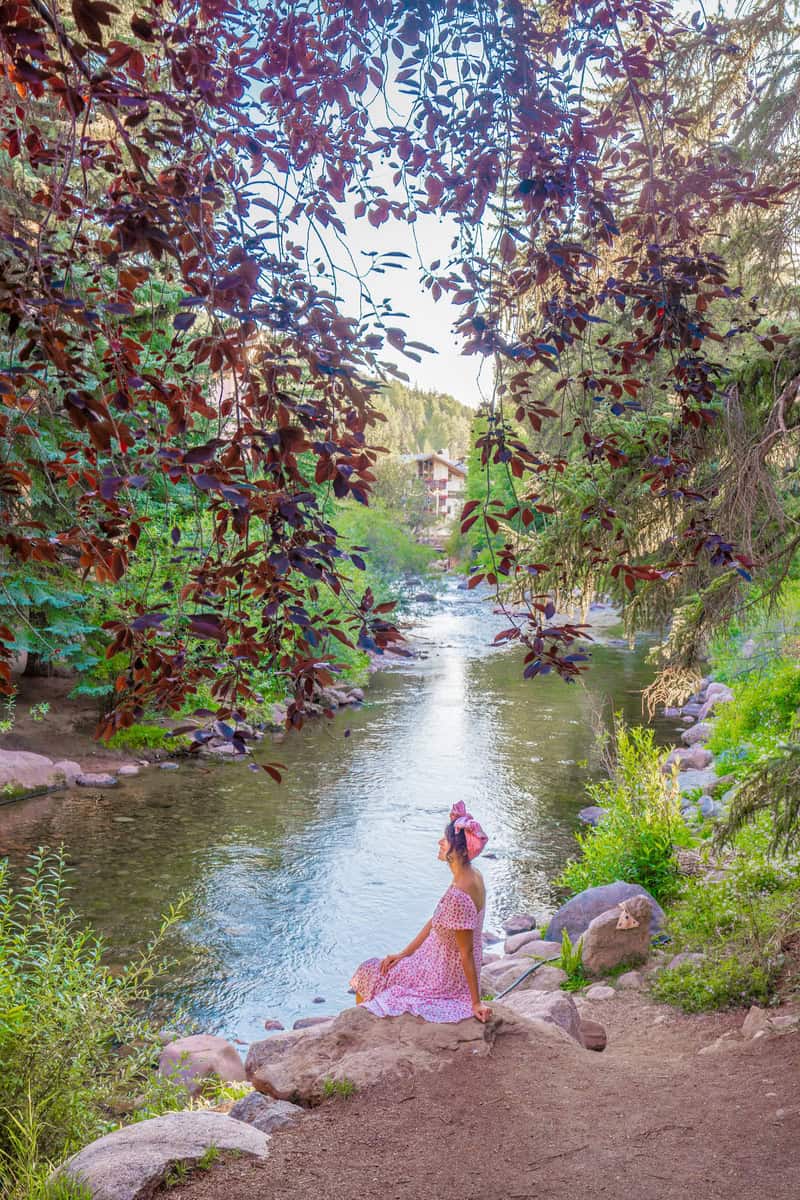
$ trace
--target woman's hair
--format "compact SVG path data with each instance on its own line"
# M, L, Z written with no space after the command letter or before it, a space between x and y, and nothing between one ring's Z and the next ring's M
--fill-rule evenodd
M455 854L464 865L470 861L468 852L466 835L464 829L456 829L456 820L451 820L445 829L444 835L447 840L449 848L448 854Z

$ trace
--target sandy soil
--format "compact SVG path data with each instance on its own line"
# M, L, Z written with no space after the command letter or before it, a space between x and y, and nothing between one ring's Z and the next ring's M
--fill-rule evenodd
M589 1200L630 1196L638 1200L795 1200L800 1192L800 1034L790 1034L741 1043L719 1054L697 1054L723 1032L740 1027L743 1013L691 1017L620 994L614 1000L587 1006L585 1014L605 1023L610 1045L602 1055L542 1041L535 1054L521 1054L518 1042L499 1039L490 1058L448 1065L445 1069L326 1104L272 1136L270 1159L258 1164L242 1160L219 1164L162 1193L176 1200L354 1200L366 1195L388 1200L529 1200Z

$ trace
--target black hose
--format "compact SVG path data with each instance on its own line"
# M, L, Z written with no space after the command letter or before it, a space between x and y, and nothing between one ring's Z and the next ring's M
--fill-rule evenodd
M517 979L501 993L493 998L493 1002L500 1000L517 987L521 982L527 978L542 966L549 964L556 960L545 959L535 963L533 966L528 969Z

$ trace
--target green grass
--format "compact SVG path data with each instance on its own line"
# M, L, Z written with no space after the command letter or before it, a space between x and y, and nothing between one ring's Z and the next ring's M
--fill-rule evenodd
M348 1099L354 1095L356 1091L356 1085L353 1081L346 1078L338 1080L328 1077L323 1081L323 1096L325 1099L338 1098Z
M173 750L177 748L180 739L175 739L170 736L169 731L161 726L149 724L135 724L126 729L120 730L111 737L107 743L108 748L113 750L132 751L148 749L162 749Z

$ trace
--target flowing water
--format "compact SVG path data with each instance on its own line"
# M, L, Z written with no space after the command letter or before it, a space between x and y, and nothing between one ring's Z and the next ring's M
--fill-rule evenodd
M125 962L158 924L159 915L183 892L189 895L187 917L171 941L178 962L167 984L167 999L180 1002L201 1028L249 1041L261 1036L265 1017L289 1023L299 1016L333 1013L352 1002L346 991L351 970L365 957L400 950L423 925L450 879L448 868L437 860L437 844L452 803L463 798L491 837L481 865L488 887L487 929L515 910L536 911L554 907L550 882L572 850L588 768L596 770L591 714L618 708L632 721L641 720L641 689L652 675L644 660L646 640L631 652L601 632L584 685L567 685L557 678L523 682L518 649L491 647L494 634L509 621L493 615L487 602L450 581L437 603L414 607L412 638L425 657L403 661L371 678L365 705L314 723L276 747L264 741L256 753L288 765L282 786L238 763L182 763L178 771L150 769L104 793L79 790L0 809L0 828L20 860L26 848L64 846L75 871L72 903L107 939L112 961Z

